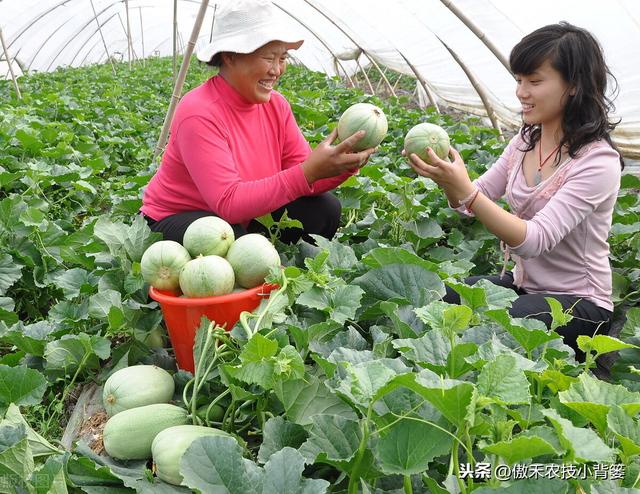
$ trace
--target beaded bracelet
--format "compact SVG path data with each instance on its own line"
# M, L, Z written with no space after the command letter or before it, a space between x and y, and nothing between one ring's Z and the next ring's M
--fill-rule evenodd
M459 201L459 207L464 206L468 211L468 205L473 202L480 190L476 187L474 187L474 190L466 197Z

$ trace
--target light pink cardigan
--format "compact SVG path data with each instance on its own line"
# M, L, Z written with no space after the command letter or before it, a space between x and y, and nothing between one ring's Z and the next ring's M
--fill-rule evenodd
M612 215L620 184L621 172L618 153L605 141L597 141L585 147L575 159L569 159L559 165L552 176L533 187L527 185L522 168L524 143L519 133L510 142L500 157L491 168L474 182L482 193L494 201L504 196L512 212L527 222L525 240L519 245L507 248L515 262L514 277L515 284L530 293L569 294L592 301L596 305L611 311L612 275L609 259L609 246L607 241L612 221Z

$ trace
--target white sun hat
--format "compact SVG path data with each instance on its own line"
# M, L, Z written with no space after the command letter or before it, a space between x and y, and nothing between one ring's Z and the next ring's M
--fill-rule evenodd
M208 62L217 54L221 52L250 53L270 42L276 40L284 42L288 49L297 49L304 43L297 32L284 20L283 16L269 0L231 0L219 9L215 18L211 41L197 52L197 57L200 61Z

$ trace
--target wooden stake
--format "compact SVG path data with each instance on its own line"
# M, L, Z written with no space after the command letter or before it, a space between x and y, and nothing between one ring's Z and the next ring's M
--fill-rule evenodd
M202 0L192 31L175 85L172 97L155 150L154 151L153 162L155 163L158 157L162 152L166 144L171 124L182 90L190 62L191 56L197 40L205 15L208 6L209 0Z
M145 53L144 40L144 32L142 14L142 6L137 9L139 10L140 26L141 43L142 53L142 62L144 68L146 65Z
M506 58L480 28L479 28L457 7L453 3L451 0L441 0L442 4L446 6L465 26L469 28L494 55L511 75L511 71L510 64Z
M176 85L177 71L177 0L174 0L173 19L173 78L174 86Z
M395 92L385 75L373 58L368 54L360 44L356 42L354 38L349 34L345 28L338 24L338 20L328 14L326 10L320 8L310 0L305 0L305 2L317 11L333 24L337 28L358 47L374 67L376 68L389 89L394 98L396 96Z
M132 46L131 31L130 24L129 7L128 0L125 0L126 20L126 30L127 38L128 58L129 70L133 69L132 68Z
M107 59L110 61L114 75L117 75L116 72L115 66L111 57L109 53L105 39L102 30L102 28L99 22L93 1L94 0L90 0L96 23L101 36L105 52L107 56Z
M11 76L16 94L18 99L22 99L20 90L18 85L17 78L14 73L11 60L9 56L7 47L5 43L3 32L0 26L0 42L1 42L5 58L6 62L7 61L9 72Z
M440 38L436 36L448 51L464 72L472 85L478 94L485 108L485 110L494 128L498 131L500 140L504 142L504 137L495 112L486 93L486 92L481 84L470 70L452 49Z

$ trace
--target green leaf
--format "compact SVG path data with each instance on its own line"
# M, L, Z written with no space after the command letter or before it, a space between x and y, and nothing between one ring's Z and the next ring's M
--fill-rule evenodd
M393 378L400 373L410 371L399 361L394 361L403 368L396 368L387 360L380 359L347 366L345 374L339 381L335 390L349 398L352 403L359 405L365 409L374 401L379 391Z
M89 309L88 307L89 316L100 319L107 319L113 306L114 307L122 311L122 294L118 291L109 289L91 296L89 300Z
M556 299L552 297L545 297L545 299L549 305L551 309L552 320L550 328L553 331L559 327L566 326L573 318L570 310L565 311L561 303Z
M305 379L285 380L276 381L274 388L276 395L283 405L288 419L294 423L306 426L312 423L311 416L318 414L329 414L338 415L348 418L356 418L355 413L350 406L334 394L326 387L324 382L313 376L306 376Z
M628 343L626 343L616 338L599 334L592 337L584 335L579 335L577 338L577 342L579 349L586 353L589 353L595 350L596 356L629 348L639 348L638 346Z
M383 432L375 447L374 453L382 471L387 474L409 475L420 474L428 469L430 463L437 457L445 454L451 450L452 437L443 430L423 421L405 419L397 422Z
M451 338L469 327L473 313L471 308L466 306L449 304L440 300L431 302L428 306L419 308L415 310L416 314L425 324L429 325L432 329L440 331L449 338Z
M328 481L321 479L307 479L302 476L305 467L302 455L294 449L286 446L284 449L272 455L268 462L264 465L264 476L262 494L323 494L327 492L330 485Z
M8 406L4 419L0 423L0 427L5 425L18 426L23 426L25 429L30 448L33 456L44 456L62 452L50 443L43 437L30 427L20 412L19 408L16 404L12 403Z
M319 414L310 418L312 422L309 431L309 437L300 449L301 454L311 463L315 462L321 454L323 460L336 461L350 461L357 452L362 436L359 421L336 415Z
M282 417L271 417L265 424L263 431L263 440L258 453L258 459L261 463L265 463L273 454L288 446L297 449L304 443L308 436L304 428L300 425L287 421Z
M360 300L364 292L360 287L349 285L341 285L332 290L329 290L316 286L300 295L297 300L297 303L304 306L317 309L327 313L330 319L334 320L342 325L349 319L353 319L360 305Z
M5 295L8 289L17 281L22 277L22 271L23 265L15 262L11 255L5 253L0 259L0 296Z
M539 437L518 436L508 441L502 441L488 445L481 450L496 455L505 459L508 464L512 465L526 459L534 458L543 455L553 455L557 453L551 444Z
M84 333L79 335L65 334L60 339L47 343L45 348L44 357L46 361L46 368L52 370L61 370L70 372L78 368L78 366L83 365L88 368L96 368L99 364L99 359L107 359L110 354L110 340L100 336L94 335L89 335Z
M205 437L194 440L181 459L180 473L184 476L183 484L207 494L319 494L325 493L329 483L324 480L302 478L304 460L300 454L292 448L286 447L272 456L263 468L242 457L242 450L235 439L227 437Z
M70 300L76 297L80 294L84 287L91 287L91 292L99 280L96 276L81 268L72 268L58 274L52 278L55 286L62 289L66 299Z
M640 424L626 413L623 408L615 405L610 408L607 417L607 423L608 427L617 437L621 445L626 456L636 455L640 454Z
M541 412L547 417L554 427L557 433L561 443L568 451L566 458L569 462L611 462L615 456L614 451L606 445L598 435L592 430L588 428L582 428L574 426L570 421L561 417L556 410L550 409L546 409Z
M433 272L438 272L439 267L438 264L426 260L417 255L402 248L381 247L370 250L362 259L362 263L372 268L379 268L386 265L397 264L412 264Z
M35 466L29 445L25 428L21 425L5 425L0 428L0 479L10 479L11 487L16 488L24 484L33 471ZM20 491L16 490L15 492L25 491L22 488Z
M528 403L531 397L529 390L530 384L522 370L516 367L516 360L512 355L504 354L496 357L496 359L486 364L482 369L478 378L477 384L479 393L496 401L502 404L511 404Z
M472 383L450 379L446 379L425 368L419 374L413 373L398 376L389 384L403 386L414 391L427 400L438 409L443 416L457 427L461 427L467 422L473 423L477 396L475 387Z
M392 345L406 358L411 361L424 367L430 368L435 371L445 369L447 364L447 358L451 350L451 344L449 340L442 331L431 330L424 333L420 338L398 339L392 341Z
M387 301L391 300L403 302L418 307L426 305L430 302L441 298L445 293L444 285L437 274L433 272L416 265L406 264L392 264L368 271L365 275L355 279L353 283L362 287L367 297L371 298L377 301Z
M606 418L611 406L618 405L631 414L637 414L640 410L640 393L630 391L622 385L616 385L601 381L584 373L579 376L578 382L572 384L568 390L559 393L560 402L579 413L591 422L602 435L606 429L607 425Z
M485 311L485 315L497 322L509 332L527 352L531 352L536 347L552 340L561 338L560 335L554 332L548 332L543 322L535 319L513 318L513 320L506 309L493 309Z
M11 367L4 365L0 365L0 403L6 406L12 403L20 406L25 405L35 405L41 402L45 391L47 387L47 383L43 375L36 370L25 367Z
M351 270L356 265L358 261L352 247L346 244L341 243L335 239L330 241L320 235L311 235L314 239L318 247L329 252L328 264L332 269Z
M68 494L66 479L64 469L64 457L60 455L61 456L49 457L43 466L32 474L31 481L36 489L36 494Z

